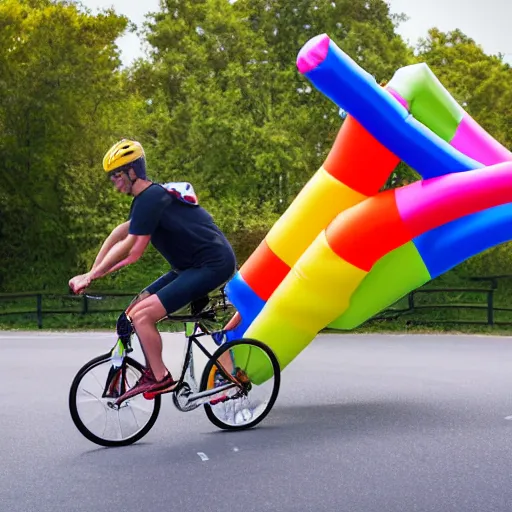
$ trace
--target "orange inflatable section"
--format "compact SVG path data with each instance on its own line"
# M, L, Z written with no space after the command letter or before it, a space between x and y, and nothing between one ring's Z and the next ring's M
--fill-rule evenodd
M244 280L258 297L266 301L272 294L288 273L291 268L279 258L269 247L264 239L240 269L240 273Z
M326 234L329 245L336 254L359 269L369 272L375 263L382 257L396 248L411 240L412 236L402 220L398 211L395 198L395 190L389 190L370 198L342 213L327 227Z
M354 190L366 196L372 196L377 194L399 162L399 158L397 157L381 144L351 116L348 116L339 132L332 148L324 163L324 169L334 177Z

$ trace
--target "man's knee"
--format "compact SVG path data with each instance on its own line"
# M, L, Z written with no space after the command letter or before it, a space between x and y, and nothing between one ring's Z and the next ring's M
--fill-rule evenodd
M132 309L127 312L135 329L136 330L142 326L149 325L156 325L160 320L166 316L167 312L157 296L153 294L149 297L135 305Z
M152 314L151 308L143 308L141 309L135 309L130 315L131 320L135 330L141 326L151 324L156 324L158 319Z
M150 296L151 294L148 290L144 290L135 297L130 304L126 311L129 314L132 309L139 303L143 300Z

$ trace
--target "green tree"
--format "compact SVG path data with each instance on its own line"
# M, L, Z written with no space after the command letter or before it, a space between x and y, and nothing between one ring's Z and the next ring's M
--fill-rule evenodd
M503 62L503 55L487 55L477 43L459 30L445 33L434 28L428 31L427 37L419 42L417 53L417 59L422 62L426 62L442 83L450 92L462 107L501 143L508 147L512 144L512 110L510 106L512 98L512 71L509 65Z
M155 106L157 131L155 149L160 176L193 181L205 203L217 213L224 228L238 237L249 228L258 232L249 252L321 164L333 142L341 123L336 106L319 93L315 93L296 68L296 57L301 47L316 34L326 32L353 58L379 79L390 77L396 68L406 63L411 52L394 32L395 24L383 0L349 1L304 0L297 2L250 0L216 0L189 2L167 0L162 3L163 10L153 16L147 27L146 37L152 48L153 74L147 86L148 65L142 62L134 74L140 78L140 88L154 100L165 102L168 118Z
M127 20L110 11L94 16L70 2L43 0L3 0L0 4L0 165L4 186L0 198L0 213L2 218L0 252L0 281L2 289L53 287L75 265L82 247L75 240L80 237L80 222L98 221L82 229L93 233L108 215L108 211L98 215L97 206L109 209L116 201L104 199L95 176L108 140L121 126L122 115L130 111L131 105L123 95L123 82L118 70L120 62L115 40L126 29Z

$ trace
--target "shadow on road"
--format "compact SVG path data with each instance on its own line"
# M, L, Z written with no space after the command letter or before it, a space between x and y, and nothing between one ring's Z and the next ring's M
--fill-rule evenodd
M181 434L176 438L170 429L168 437L153 440L150 434L142 441L131 446L117 449L93 449L82 454L82 457L94 459L105 456L113 463L117 458L121 462L128 451L134 450L133 454L139 463L159 463L197 460L197 451L214 454L221 452L233 451L233 447L242 446L244 451L255 450L262 452L308 450L324 444L334 446L367 437L395 437L427 435L431 438L447 432L478 428L478 417L473 417L468 421L469 411L458 407L448 409L446 405L427 403L415 403L408 401L384 401L332 404L286 406L276 407L260 426L247 431L231 432L218 430L213 426L195 432L185 438Z

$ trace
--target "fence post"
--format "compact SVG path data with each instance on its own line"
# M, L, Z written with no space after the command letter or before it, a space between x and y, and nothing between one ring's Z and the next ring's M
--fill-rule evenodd
M408 306L410 310L413 310L414 308L414 291L413 291L408 294Z
M87 295L84 294L83 296L82 307L82 314L87 314L88 312L88 302Z
M494 326L494 316L493 301L493 297L494 289L492 289L488 291L488 325Z
M42 330L43 325L42 310L42 294L37 294L36 298L37 304L37 316L38 328Z

